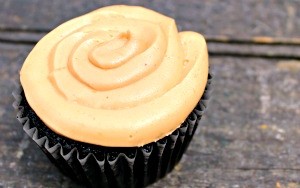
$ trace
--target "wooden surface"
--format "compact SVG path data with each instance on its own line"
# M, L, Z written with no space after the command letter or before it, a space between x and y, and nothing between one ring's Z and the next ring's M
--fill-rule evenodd
M289 187L300 187L300 51L300 13L300 2L296 0L266 0L262 1L254 0L231 1L165 0L155 0L151 1L129 0L126 4L142 5L176 18L179 30L193 30L203 33L208 41L212 71L215 75L213 97L200 127L183 159L173 172L163 179L150 187L156 188L165 187L272 187L278 188ZM11 94L14 87L13 83L18 77L18 72L24 60L36 42L46 33L64 21L105 5L124 3L124 1L91 1L77 0L69 1L55 0L51 1L23 0L0 0L0 184L0 188L5 187L80 187L58 172L33 142L23 132L21 126L15 118L15 114L11 105L13 101ZM272 37L263 39L259 36Z

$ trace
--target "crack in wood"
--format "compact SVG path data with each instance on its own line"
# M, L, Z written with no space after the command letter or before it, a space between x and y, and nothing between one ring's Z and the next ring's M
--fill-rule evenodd
M265 36L255 36L251 38L233 38L226 36L205 36L205 37L208 42L221 43L228 43L235 44L248 45L250 44L255 45L259 44L260 45L270 45L268 46L277 45L285 45L292 46L296 45L296 46L300 45L300 38L276 38Z
M256 58L273 59L289 59L300 60L300 55L291 55L277 54L259 53L254 53L236 52L232 52L220 51L216 52L212 51L209 50L209 55L212 56L217 56L215 57L224 56L234 57L247 58Z

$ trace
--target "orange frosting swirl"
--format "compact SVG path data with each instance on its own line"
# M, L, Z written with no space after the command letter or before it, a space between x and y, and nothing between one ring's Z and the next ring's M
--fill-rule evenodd
M55 29L43 38L32 51L26 60L21 71L21 81L28 102L42 120L54 131L65 136L76 140L99 145L110 146L140 146L159 139L169 134L180 125L196 105L204 90L208 72L207 52L205 42L201 35L191 32L178 33L174 20L150 10L141 7L119 6L112 6L103 8L67 22Z

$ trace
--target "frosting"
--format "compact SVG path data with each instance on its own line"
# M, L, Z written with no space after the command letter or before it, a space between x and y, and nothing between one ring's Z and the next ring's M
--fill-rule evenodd
M36 113L50 129L59 134L75 140L98 145L121 147L141 146L160 139L166 136L179 127L196 105L203 93L206 84L208 72L208 61L207 50L204 38L200 34L193 32L178 32L174 20L153 11L140 7L118 5L102 8L66 22L55 29L38 42L25 61L20 73L20 77L27 101Z

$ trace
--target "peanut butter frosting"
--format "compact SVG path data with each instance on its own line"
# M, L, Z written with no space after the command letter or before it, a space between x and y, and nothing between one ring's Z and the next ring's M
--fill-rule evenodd
M87 14L64 23L52 31L38 42L25 61L20 73L20 80L29 104L39 117L50 129L59 134L77 141L104 146L123 147L141 146L160 139L168 135L181 125L194 108L204 92L208 74L208 56L205 40L200 34L193 32L178 32L174 20L151 10L140 7L119 5L99 9Z

